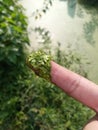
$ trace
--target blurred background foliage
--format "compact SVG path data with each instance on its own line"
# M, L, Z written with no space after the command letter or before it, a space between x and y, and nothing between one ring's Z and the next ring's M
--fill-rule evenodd
M80 3L86 5L84 6L89 6L92 7L90 6L95 7L97 6L98 8L98 1L96 0L78 0Z
M10 0L12 1L4 0L0 0L0 130L77 130L75 129L81 130L86 121L93 115L93 112L78 102L69 97L58 88L52 84L47 82L43 79L41 79L33 74L26 65L25 60L29 52L26 46L30 44L29 43L27 28L27 19L23 12L23 7L18 4L18 0ZM60 44L59 42L57 48L55 48L55 52L53 52L49 45L52 44L51 38L49 37L49 33L47 30L40 28L35 28L35 31L40 33L39 34L44 41L41 42L42 46L41 48L50 52L53 56L56 62L86 77L87 79L87 71L84 66L89 63L88 61L84 63L84 57L80 56L76 51L71 49L71 47L67 48L66 52L60 49ZM49 5L52 5L51 0ZM42 11L45 12L45 10Z
M94 8L98 9L98 0L63 0L59 0L61 1L65 1L66 2L67 1L68 5L68 7L69 9L71 5L71 8L76 8L76 6L74 6L78 3L77 2L82 5L88 9ZM36 19L38 19L42 17L43 15L43 14L47 13L47 12L53 4L53 1L55 0L43 0L43 7L41 9L37 9L34 13L33 11L33 17ZM74 13L74 9L72 13L71 11L71 14ZM70 11L69 14L70 16Z

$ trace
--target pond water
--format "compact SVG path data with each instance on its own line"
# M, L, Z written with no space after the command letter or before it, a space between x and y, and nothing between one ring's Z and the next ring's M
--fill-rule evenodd
M92 9L88 9L79 4L75 4L77 3L76 0L54 0L52 6L49 6L49 10L47 10L45 14L42 14L42 17L35 20L33 14L33 12L37 9L41 10L43 7L43 0L35 0L37 1L29 0L21 0L21 4L26 8L26 11L25 12L28 17L28 26L29 36L31 44L31 47L32 49L38 47L38 42L36 37L36 33L33 32L31 28L39 27L44 28L50 32L51 36L51 38L53 42L52 46L56 46L57 43L60 42L62 46L66 51L66 46L70 45L81 53L81 54L86 55L91 63L91 67L89 67L89 76L91 80L98 84L98 13L97 9L91 8Z

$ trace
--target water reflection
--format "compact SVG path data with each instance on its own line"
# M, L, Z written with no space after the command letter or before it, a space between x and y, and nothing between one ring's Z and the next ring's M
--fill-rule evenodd
M60 0L61 1L65 2L66 1L67 3L67 7L68 15L73 18L75 16L76 6L77 0Z
M82 1L84 0L79 0L82 5L83 6L78 7L77 12L76 11L76 7L78 2L76 1L78 0L59 0L62 1L66 1L67 3L67 7L68 15L72 18L77 15L78 17L86 19L85 16L85 14L88 14L88 18L90 16L89 20L86 21L83 26L83 35L87 42L88 43L92 45L94 45L96 43L96 39L94 39L94 34L98 26L98 18L97 13L98 15L98 10L96 5L98 5L98 1L97 0L89 1L91 0Z
M76 7L77 0L68 0L67 3L68 6L67 7L68 13L70 17L71 15L72 19L75 15Z
M85 40L86 38L87 43L92 44L90 45L94 45L96 43L96 39L94 38L94 34L98 27L98 18L97 13L98 15L98 10L95 8L90 8L92 9L88 8L90 9L86 8L88 9L85 8L85 13L88 15L89 19L89 20L84 23L83 27L84 35ZM82 11L84 10L83 8Z

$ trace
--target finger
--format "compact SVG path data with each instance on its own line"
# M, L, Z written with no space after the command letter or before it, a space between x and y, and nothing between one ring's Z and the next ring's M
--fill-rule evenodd
M51 62L51 82L57 85L58 86L66 93L77 100L86 105L95 111L98 112L98 86L92 82L81 76L63 67L52 61Z

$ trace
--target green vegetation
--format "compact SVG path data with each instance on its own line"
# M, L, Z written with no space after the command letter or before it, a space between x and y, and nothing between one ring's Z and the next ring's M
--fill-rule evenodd
M33 51L27 59L27 65L39 76L46 79L46 80L50 81L50 71L51 67L50 63L52 59L51 56L44 52L45 51L40 50L35 52L34 53Z
M96 0L78 0L79 2L80 3L86 5L86 6L95 7L97 6L98 8L98 1Z
M28 74L28 72L26 68L25 61L26 56L25 47L29 43L27 35L27 30L26 32L27 27L26 16L22 13L23 9L22 6L21 6L17 4L17 0L12 0L10 1L6 0L2 1L0 0L0 130L12 130L19 129L18 127L20 124L22 119L24 121L25 120L25 116L24 114L22 115L21 106L21 97L23 94L25 90L28 85L28 82L26 81ZM20 120L21 117L22 116L24 117L21 119Z
M44 80L39 78L32 73L26 65L26 59L28 51L27 52L26 46L29 42L27 35L27 25L26 18L22 11L23 9L17 2L17 0L10 0L12 1L4 0L5 1L0 0L0 130L76 130L80 130L84 124L92 114L92 111L85 107L81 104L69 97L55 86L49 83ZM54 56L55 60L62 65L67 67L72 70L81 74L84 76L87 76L87 72L84 68L84 62L82 62L82 58L73 50L69 49L65 52L60 50L60 43L56 50ZM51 51L51 47L50 49L49 51Z

